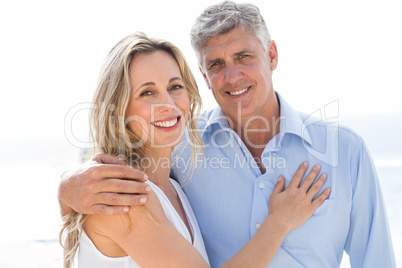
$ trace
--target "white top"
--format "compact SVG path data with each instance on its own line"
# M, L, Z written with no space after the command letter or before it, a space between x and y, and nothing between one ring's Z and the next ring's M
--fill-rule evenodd
M124 267L129 268L140 267L130 256L120 257L109 257L102 254L96 247L84 231L83 232L80 241L78 255L78 267L81 268L91 267L104 268L122 268ZM175 180L171 179L169 180L177 192L183 206L194 238L193 245L208 263L209 263L203 240L196 218L187 198L180 186ZM160 188L150 181L147 182L156 194L168 219L178 231L182 235L191 243L191 236L186 226L169 200Z

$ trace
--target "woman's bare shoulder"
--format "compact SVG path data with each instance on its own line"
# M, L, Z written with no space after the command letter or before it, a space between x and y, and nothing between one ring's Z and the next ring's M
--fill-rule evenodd
M162 206L156 194L152 191L147 196L147 201L145 205L139 206L131 206L129 211L127 213L120 215L89 215L85 224L85 229L89 229L106 236L117 232L123 235L132 232L136 232L135 228L151 227L156 224L157 225L165 224L168 220L165 214Z

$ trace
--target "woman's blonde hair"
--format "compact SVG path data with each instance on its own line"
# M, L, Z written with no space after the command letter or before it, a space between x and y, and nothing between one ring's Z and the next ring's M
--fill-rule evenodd
M198 132L196 116L201 108L201 99L195 79L180 50L170 42L147 37L144 33L138 32L125 37L112 48L103 65L93 101L94 106L90 113L90 131L94 144L94 153L102 153L120 157L135 168L142 169L137 160L145 156L141 139L128 129L125 114L131 95L131 85L129 73L132 62L136 55L158 51L165 51L175 59L178 65L189 96L190 106L189 118L187 123L189 143L192 149L192 160L196 159L199 148L202 148L202 140ZM77 250L83 226L88 216L73 212L63 217L63 225L60 234L60 242L64 249L64 268L71 268ZM194 161L192 161L191 174L194 169Z

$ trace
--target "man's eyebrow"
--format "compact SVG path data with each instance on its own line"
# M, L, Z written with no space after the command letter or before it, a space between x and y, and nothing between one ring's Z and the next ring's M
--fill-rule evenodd
M254 52L251 50L243 50L238 52L237 52L233 55L235 56L239 56L243 54L249 54Z
M233 56L237 57L243 54L251 54L255 53L251 50L250 50L244 49L246 50L242 50L233 54ZM210 60L206 61L206 66L209 66L214 63L221 60L221 58L217 58Z
M209 60L205 63L208 63L206 65L207 67L216 62L222 59L220 58L214 58L216 59Z

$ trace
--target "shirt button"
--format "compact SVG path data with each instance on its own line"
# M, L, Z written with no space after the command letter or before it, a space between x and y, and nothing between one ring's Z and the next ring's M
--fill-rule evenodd
M258 185L260 189L263 189L265 185L261 182L262 183L258 183L260 184Z
M256 229L259 229L261 225L262 224L258 223L255 225Z

